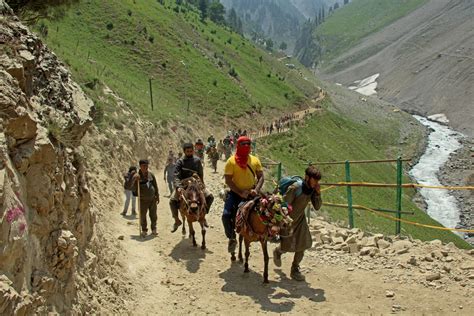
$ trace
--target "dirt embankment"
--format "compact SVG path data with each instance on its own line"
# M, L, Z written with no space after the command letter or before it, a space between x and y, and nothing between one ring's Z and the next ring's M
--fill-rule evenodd
M332 62L329 67L337 71L323 75L329 80L348 86L354 82L380 72L378 91L378 95L387 101L392 102L407 110L417 112L425 116L441 113L446 114L452 127L470 137L474 137L474 129L471 121L474 116L474 71L474 26L472 20L474 13L474 2L462 0L439 1L433 0L418 9L381 30L367 37L358 45Z

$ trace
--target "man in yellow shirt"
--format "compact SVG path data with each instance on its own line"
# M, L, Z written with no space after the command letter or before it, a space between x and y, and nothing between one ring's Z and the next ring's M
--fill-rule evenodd
M229 239L228 250L231 253L235 252L236 245L235 224L236 211L240 203L259 193L264 183L263 169L260 161L257 157L250 155L251 147L251 139L245 136L241 136L237 141L237 146L236 153L227 160L224 171L225 181L230 190L225 202L222 218L226 236Z

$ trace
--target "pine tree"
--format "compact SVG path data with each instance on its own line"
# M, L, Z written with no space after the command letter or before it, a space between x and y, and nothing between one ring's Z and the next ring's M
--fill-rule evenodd
M209 18L214 22L218 24L224 24L225 22L225 17L224 19L225 13L225 9L223 5L218 1L215 0L209 4Z
M199 3L199 9L201 13L201 21L203 21L207 18L208 14L208 0L200 0Z

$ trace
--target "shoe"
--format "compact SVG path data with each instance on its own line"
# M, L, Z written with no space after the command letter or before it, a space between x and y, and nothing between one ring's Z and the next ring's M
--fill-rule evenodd
M305 277L300 271L299 266L293 266L291 270L290 276L293 280L300 281L305 281Z
M143 239L144 238L147 236L147 231L142 231L140 235Z
M230 253L234 253L236 249L237 242L236 239L229 239L228 246L228 252Z
M277 249L279 248L275 248L273 251L273 262L275 266L280 267L281 267L282 264L281 259L281 251L280 253Z
M125 216L126 216L126 213L128 212L124 211L120 213L120 215Z
M135 212L133 209L131 215L133 216L137 216L136 210Z
M175 232L182 223L179 219L178 221L174 223L172 228L171 231L172 233Z
M157 236L158 234L156 229L153 229L151 234L154 236Z

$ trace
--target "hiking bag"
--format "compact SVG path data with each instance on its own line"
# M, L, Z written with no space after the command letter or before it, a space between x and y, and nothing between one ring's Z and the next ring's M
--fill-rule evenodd
M134 183L133 178L134 174L130 173L128 173L124 175L124 189L127 190L131 190L133 189L133 185Z
M297 183L298 187L296 192L296 196L300 196L302 192L303 178L299 176L287 176L280 179L278 185L278 190L281 195L285 195L286 194L289 187L295 183Z

